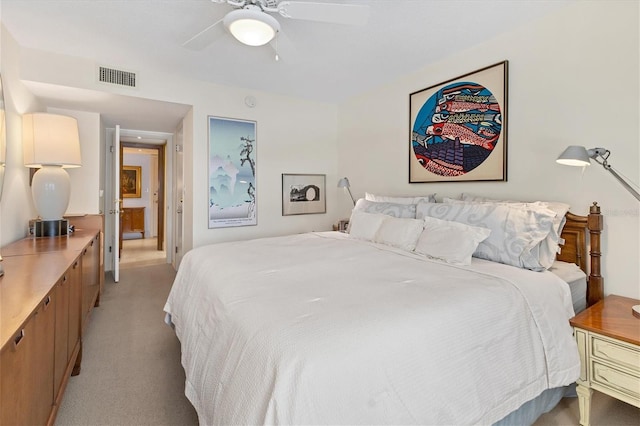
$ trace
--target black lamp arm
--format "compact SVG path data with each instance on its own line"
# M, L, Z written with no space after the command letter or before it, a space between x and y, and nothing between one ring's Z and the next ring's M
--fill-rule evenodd
M356 203L354 198L351 192L349 187L346 187L348 191L354 205L354 207Z

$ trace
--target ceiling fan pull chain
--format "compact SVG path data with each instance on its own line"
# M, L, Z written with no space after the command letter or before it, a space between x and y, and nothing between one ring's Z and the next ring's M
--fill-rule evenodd
M276 33L275 40L275 60L278 61L279 61L278 49L278 45L279 33L281 31L277 31Z

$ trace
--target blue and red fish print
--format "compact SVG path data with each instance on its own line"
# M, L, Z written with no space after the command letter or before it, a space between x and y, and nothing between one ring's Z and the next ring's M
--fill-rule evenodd
M451 177L463 175L476 168L486 160L498 144L502 129L501 109L495 97L488 89L477 83L465 82L457 82L444 87L432 95L423 105L418 113L412 131L412 149L417 160L426 170L437 175Z

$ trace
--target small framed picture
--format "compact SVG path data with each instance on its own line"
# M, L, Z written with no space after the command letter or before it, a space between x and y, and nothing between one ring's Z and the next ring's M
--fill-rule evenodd
M121 178L121 182L122 198L141 198L141 166L130 166L124 165L122 168Z
M326 213L326 196L325 185L326 175L322 174L282 174L282 216L290 215Z
M341 232L346 232L348 227L349 221L348 219L343 219L345 220L340 220L338 223L338 228L337 230Z

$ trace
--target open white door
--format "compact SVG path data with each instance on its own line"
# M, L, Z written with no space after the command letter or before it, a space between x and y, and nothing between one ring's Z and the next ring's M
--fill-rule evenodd
M113 236L113 274L115 282L119 282L119 270L120 248L120 211L121 207L120 174L120 126L116 124L115 129L113 134L112 147L111 151L112 155L112 162L113 192L112 207L110 210L110 218L112 222Z
M174 246L173 267L178 270L183 254L183 215L184 193L183 140L183 130L181 125L176 134L174 165L174 178L175 186L174 193L175 205L174 228Z

